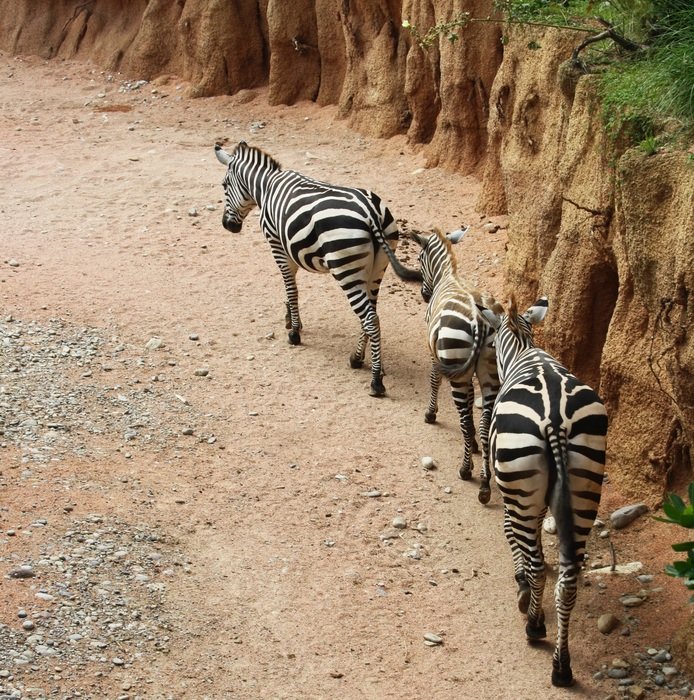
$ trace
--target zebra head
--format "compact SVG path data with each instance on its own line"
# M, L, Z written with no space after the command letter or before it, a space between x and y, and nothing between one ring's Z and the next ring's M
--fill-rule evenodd
M484 319L496 332L496 339L497 357L502 381L508 367L522 350L534 346L533 333L533 326L543 321L548 309L548 300L546 296L541 297L522 314L518 313L517 304L513 293L508 303L508 309L505 313L478 305L478 309Z
M459 242L467 231L467 227L445 234L436 229L430 236L423 236L416 233L411 234L412 238L420 245L421 249L419 256L419 261L422 278L421 294L425 302L429 303L436 285L442 274L449 271L455 273L457 265L456 259L452 252L451 245Z
M215 153L219 161L227 167L227 172L223 181L224 197L225 202L222 223L225 229L234 233L240 232L244 220L256 203L244 181L242 166L244 165L244 155L250 150L246 143L241 141L230 155L215 143Z

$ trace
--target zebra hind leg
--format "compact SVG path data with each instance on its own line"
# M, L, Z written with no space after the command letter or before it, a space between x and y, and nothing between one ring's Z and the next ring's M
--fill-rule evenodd
M489 430L492 408L494 401L494 397L485 396L480 421L479 429L482 446L483 459L480 486L478 494L478 499L480 503L487 504L491 497L489 455Z
M436 361L432 361L432 364L430 374L430 387L431 389L429 405L425 414L425 422L432 424L436 422L438 407L438 395L442 380L442 377L437 365Z
M555 602L557 613L557 636L556 645L553 657L552 684L558 687L567 687L572 685L573 681L568 644L569 624L570 616L576 601L577 589L577 579L578 569L577 565L560 562L560 570L555 589Z

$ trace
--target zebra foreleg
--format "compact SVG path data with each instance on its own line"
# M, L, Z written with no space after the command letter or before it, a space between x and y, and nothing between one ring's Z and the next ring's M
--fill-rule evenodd
M514 577L517 584L517 602L519 611L524 614L527 613L530 600L530 587L528 583L526 575L525 558L522 551L518 545L515 538L509 513L505 504L504 509L504 521L503 525L504 533L511 550L514 569Z
M350 367L353 369L360 369L363 365L368 337L365 331L362 328L355 352L350 355Z
M478 499L480 503L485 504L489 502L491 496L489 458L489 430L493 401L489 402L485 396L479 427L483 458L480 487L478 494Z
M470 480L472 475L472 470L473 466L472 457L473 446L476 446L474 425L472 415L471 406L473 402L470 398L471 394L474 397L471 380L460 381L451 379L451 383L453 398L460 417L460 427L463 434L464 442L464 452L463 461L459 471L459 475L462 480Z
M442 376L440 372L436 361L432 361L432 364L430 374L430 386L431 390L428 408L425 414L425 422L430 423L435 423L438 409L438 395L442 380Z

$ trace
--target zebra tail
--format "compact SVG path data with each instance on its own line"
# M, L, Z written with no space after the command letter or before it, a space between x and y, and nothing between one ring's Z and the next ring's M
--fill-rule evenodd
M556 480L553 487L553 492L550 496L550 503L556 524L561 557L568 563L576 563L576 552L572 500L568 469L567 438L565 430L550 424L547 428L547 438L553 455L556 471Z
M375 233L379 243L387 255L395 273L404 281L422 282L423 278L420 270L407 268L398 260L385 237L384 232L378 223L375 228Z

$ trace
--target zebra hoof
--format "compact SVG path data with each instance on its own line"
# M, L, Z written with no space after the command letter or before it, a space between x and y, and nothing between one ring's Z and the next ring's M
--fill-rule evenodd
M371 383L370 395L374 397L381 397L385 395L386 391L382 381L378 380L373 380Z
M479 490L478 495L478 499L481 504L485 505L489 502L491 495L491 490L489 486L482 485Z
M355 354L351 354L349 360L351 369L359 369L363 367L363 358L358 358Z
M425 414L425 422L431 424L435 423L436 421L437 415L435 412L431 412L427 411Z
M300 345L301 343L300 333L297 331L291 330L288 335L289 343L292 345Z
M526 635L529 641L537 641L546 638L547 634L546 629L544 622L540 622L536 627L529 622L526 625Z
M459 475L461 480L467 481L471 479L472 477L472 470L471 468L467 468L461 467L459 471Z
M564 670L553 669L552 674L551 680L553 685L557 687L569 687L574 684L574 680L571 668L569 667L568 669Z

